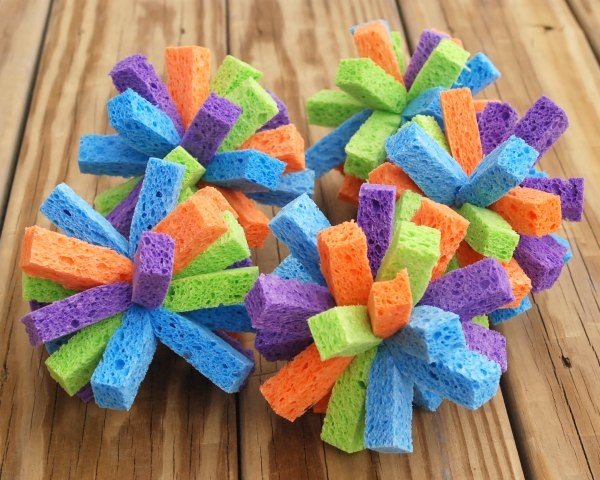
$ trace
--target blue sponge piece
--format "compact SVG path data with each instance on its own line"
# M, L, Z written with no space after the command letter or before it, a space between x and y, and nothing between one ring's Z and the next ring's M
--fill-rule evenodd
M80 197L66 184L62 183L53 190L40 207L40 211L59 228L69 236L85 241L91 244L110 248L124 256L128 256L128 242L107 220Z
M488 317L492 325L497 325L518 315L532 308L532 304L529 297L524 297L518 307L512 308L506 308L498 309L490 313Z
M239 391L254 368L254 362L207 328L173 312L161 308L151 311L152 323L155 334L165 345L184 358L197 370L225 392L232 393Z
M527 175L538 157L538 152L523 140L513 135L487 155L475 169L465 184L459 191L457 197L457 204L470 203L480 207L485 207L498 200L512 189L520 184Z
M388 138L386 142L386 150L390 161L403 169L428 197L437 202L449 205L453 204L457 193L467 180L467 176L461 167L422 127L414 122L400 129L395 135Z
M459 316L453 313L442 310L436 307L426 306L417 306L412 310L409 323L388 339L388 344L395 344L406 353L421 359L428 363L435 362L454 350L467 347Z
M550 234L550 235L554 240L567 249L563 257L563 261L565 264L572 259L573 255L572 250L568 241L568 240L562 237L557 234Z
M311 277L318 279L320 285L324 281L320 268L320 258L317 246L317 234L322 230L331 226L331 224L313 201L304 193L286 206L269 222L269 226L275 237L285 244L293 255L301 262Z
M96 403L101 407L122 410L129 410L137 394L140 385L145 376L154 355L157 344L151 325L149 316L151 311L134 305L125 314L122 325L115 332L109 341L102 358L91 379L91 383Z
M305 283L314 283L323 286L327 286L323 278L314 278L310 273L294 255L290 254L273 270L273 274L283 279L290 279L299 281Z
M441 129L445 130L440 101L440 93L448 89L447 88L441 87L435 87L425 91L408 103L402 114L403 123L409 121L416 115L424 115L434 117Z
M244 304L225 305L185 312L185 316L197 323L211 330L221 329L230 332L256 332L251 324L251 320Z
M203 180L223 187L230 188L244 192L256 192L273 190L278 186L280 177L285 169L285 163L257 150L236 150L228 152L220 153L213 156L212 160L207 165Z
M527 177L540 178L547 178L550 176L545 171L541 171L536 169L537 168L531 168L528 173Z
M370 368L366 394L365 447L383 453L408 453L413 451L412 436L412 419L413 381L398 370L391 354L387 348L382 345L377 354Z
M111 125L128 145L150 157L164 157L180 143L180 137L171 119L160 109L130 89L126 91L108 101L108 114Z
M267 192L247 193L248 197L260 203L274 206L283 207L296 198L304 193L308 195L312 198L314 194L314 190L315 172L309 169L306 169L299 172L295 172L287 174L281 176L277 187L272 191Z
M138 201L133 214L129 238L130 242L129 247L130 259L134 256L142 233L153 228L169 213L176 207L185 171L185 166L156 158L149 158L146 174L143 179Z
M317 179L332 169L345 162L346 154L345 149L346 145L367 119L371 116L372 110L367 109L356 114L344 122L310 147L305 154L306 167L314 171Z
M430 412L435 412L440 406L443 400L443 397L415 383L413 393L413 404Z
M139 176L144 174L148 160L148 156L132 148L118 135L83 135L80 139L78 158L79 168L82 173L97 175L105 175L127 177Z
M484 53L479 52L469 60L452 88L461 88L468 87L471 91L473 96L500 78L501 74L488 57Z

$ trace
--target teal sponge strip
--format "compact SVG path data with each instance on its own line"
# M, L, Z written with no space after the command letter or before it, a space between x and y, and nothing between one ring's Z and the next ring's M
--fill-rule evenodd
M113 210L120 202L126 198L129 193L133 190L142 178L140 177L134 177L125 182L110 188L98 194L94 200L94 207L101 215L105 216ZM144 163L144 173L146 167L147 159Z
M235 89L247 79L253 79L259 82L264 74L250 65L230 55L227 55L217 70L210 84L210 90L220 96L225 96Z
M309 169L305 169L301 171L285 174L280 177L276 188L272 191L248 193L247 196L253 200L262 204L283 207L296 198L305 193L312 198L314 192L315 172Z
M407 189L402 194L396 203L394 223L396 224L401 221L411 221L415 214L421 206L422 196Z
M435 140L442 148L448 152L451 152L446 138L436 119L432 116L418 114L413 117L411 121L415 123L425 130L425 132Z
M138 176L144 174L149 155L147 155L131 147L118 135L95 135L91 134L81 136L80 140L78 156L78 163L81 173L127 177Z
M372 333L366 305L358 305L352 306L340 306L332 308L309 318L308 323L310 330L322 360L326 360L333 357L356 355L372 348L380 343L381 339Z
M403 120L408 121L417 115L433 116L442 130L444 130L444 123L440 101L440 93L448 89L447 88L439 87L434 87L423 92L408 103L402 114Z
M415 384L413 390L413 403L418 406L428 411L433 412L437 411L443 400L443 397L431 391L424 388L417 384Z
M330 127L336 127L338 126L365 108L363 104L350 95L345 92L336 90L324 89L309 97L306 104L306 108L309 124Z
M512 229L511 225L498 214L490 210L465 203L457 212L470 221L465 239L470 246L476 251L484 256L496 258L501 261L506 262L510 260L519 241L519 235Z
M375 168L384 162L386 156L385 145L385 140L390 136L396 132L400 125L401 115L382 111L375 111L359 129L346 145L345 150L347 157L344 166L344 172L366 180L370 172Z
M401 113L406 104L407 95L405 87L382 69L369 58L341 59L336 75L336 85L357 100L370 108L396 113Z
M483 52L479 52L470 59L466 64L459 77L452 88L459 88L468 87L471 91L473 96L500 78L500 72Z
M519 306L514 308L506 308L498 309L490 313L489 316L490 323L493 325L497 325L518 315L525 312L532 308L532 304L529 297L524 297Z
M22 293L24 301L35 301L45 303L51 303L65 298L80 292L68 289L57 283L51 280L33 277L32 277L24 273L22 275Z

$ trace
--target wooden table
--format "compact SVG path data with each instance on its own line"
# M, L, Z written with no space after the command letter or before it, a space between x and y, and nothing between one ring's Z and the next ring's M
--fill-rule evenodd
M0 331L0 477L8 479L245 478L318 479L381 478L519 478L562 479L600 478L600 215L600 190L594 183L600 179L600 3L595 0L368 0L319 1L315 0L181 0L177 2L77 0L3 0L0 4L2 47L0 54L0 212L3 218L0 259L4 282ZM522 113L543 93L567 110L572 126L541 163L552 176L584 176L588 184L583 223L566 223L564 231L575 253L554 289L534 297L535 308L498 329L508 337L509 370L495 399L474 413L446 402L436 414L415 411L412 455L344 454L318 440L322 418L311 413L293 424L274 416L258 392L258 385L281 365L258 360L257 371L242 394L225 395L167 349L161 348L130 412L105 411L67 396L50 378L44 366L45 352L30 347L19 319L28 310L20 295L19 251L22 232L29 224L50 225L36 209L54 186L65 180L88 201L113 181L80 174L76 162L79 136L108 131L105 103L115 93L107 73L118 59L136 52L145 53L161 73L165 45L198 44L212 48L215 66L229 52L264 71L264 83L282 97L309 144L327 131L308 126L302 108L307 97L321 88L332 87L338 60L356 55L347 27L372 18L387 18L392 27L405 33L407 49L413 49L421 29L431 26L460 37L470 52L484 51L502 71L502 79L483 93L510 102ZM341 177L333 171L317 184L316 200L334 223L351 217L355 212L334 198ZM272 237L254 256L262 271L270 272L285 253Z

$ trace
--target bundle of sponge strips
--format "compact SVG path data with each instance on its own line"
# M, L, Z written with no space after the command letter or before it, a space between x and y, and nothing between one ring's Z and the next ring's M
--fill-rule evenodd
M291 123L287 109L281 100L258 84L263 74L251 66L232 56L226 56L211 81L211 51L200 46L167 47L165 61L168 80L165 84L144 55L136 54L120 60L110 72L113 82L120 94L109 100L107 107L110 124L117 134L81 136L79 151L79 166L83 173L129 177L133 178L98 195L94 206L127 238L134 206L139 194L140 182L150 158L168 159L188 167L180 195L181 202L192 195L201 185L209 184L218 189L233 207L252 247L261 247L269 231L267 225L268 219L253 202L282 206L303 193L313 194L314 172L305 168L304 141L295 125Z

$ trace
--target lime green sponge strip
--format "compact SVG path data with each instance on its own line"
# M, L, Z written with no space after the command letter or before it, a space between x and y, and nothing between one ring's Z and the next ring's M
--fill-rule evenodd
M396 132L401 122L401 115L382 111L374 111L366 121L352 137L345 147L345 151L347 156L344 166L344 172L366 180L370 172L385 161L386 154L385 145L385 140Z
M46 303L51 303L65 298L80 292L73 290L67 289L61 285L51 280L33 277L23 273L22 276L22 293L24 301L34 301Z
M401 74L404 75L406 70L406 64L404 55L402 47L403 43L401 33L398 31L391 31L390 33L392 44L393 49L398 62Z
M411 122L407 122L405 125L407 125L412 122L417 124L423 128L427 134L431 137L443 148L448 152L451 152L446 138L443 132L434 117L430 116L422 115L417 115L412 118Z
M259 274L258 266L232 269L173 280L171 284L163 306L168 309L175 312L182 312L213 307L230 305L243 303L246 295L257 279Z
M234 263L244 259L250 257L251 253L243 229L230 211L224 211L223 217L229 229L220 237L204 252L193 260L185 269L174 275L174 279L182 278L219 271L224 269Z
M362 103L374 109L387 111L400 114L406 105L407 96L405 87L382 69L369 58L341 59L336 75L336 85Z
M46 359L45 363L51 375L71 397L89 382L94 371L101 359L108 342L117 328L122 324L123 313L121 313L84 328L71 338L68 342Z
M188 199L195 193L197 192L198 188L196 187L186 187L181 190L177 201L178 203L179 204L184 202Z
M247 79L252 79L259 81L264 74L250 65L230 55L227 55L217 70L210 85L210 90L220 96L226 96Z
M178 164L183 165L185 168L182 185L182 190L196 185L197 183L205 173L205 169L202 164L201 164L181 146L178 146L167 154L163 159Z
M512 257L520 237L500 215L490 210L465 203L457 212L470 222L465 239L472 248L479 253L487 257L492 257L504 262L508 262Z
M326 360L333 357L357 355L379 344L381 339L373 334L371 328L366 305L355 305L353 306L338 306L315 315L308 319L308 325L322 360Z
M408 102L427 90L434 87L443 87L450 88L455 83L464 67L470 54L460 46L448 39L442 39L438 46L434 49L414 80L408 93Z
M100 193L95 197L94 204L95 209L102 215L105 216L131 192L142 178L143 177L134 177L123 183L110 188Z
M479 325L485 328L489 329L489 318L485 315L480 315L482 316L477 316L472 319L471 322Z
M334 386L328 406L321 433L322 440L348 453L353 453L364 449L365 418L366 408L365 409L367 387L370 368L377 352L377 348L372 348L356 357L338 379Z
M360 111L366 108L364 105L345 92L336 90L324 89L309 97L306 103L306 106L309 124L330 127L336 127Z
M418 211L421 205L422 196L410 190L405 190L396 203L394 223L396 226L401 221L411 221L416 212Z

